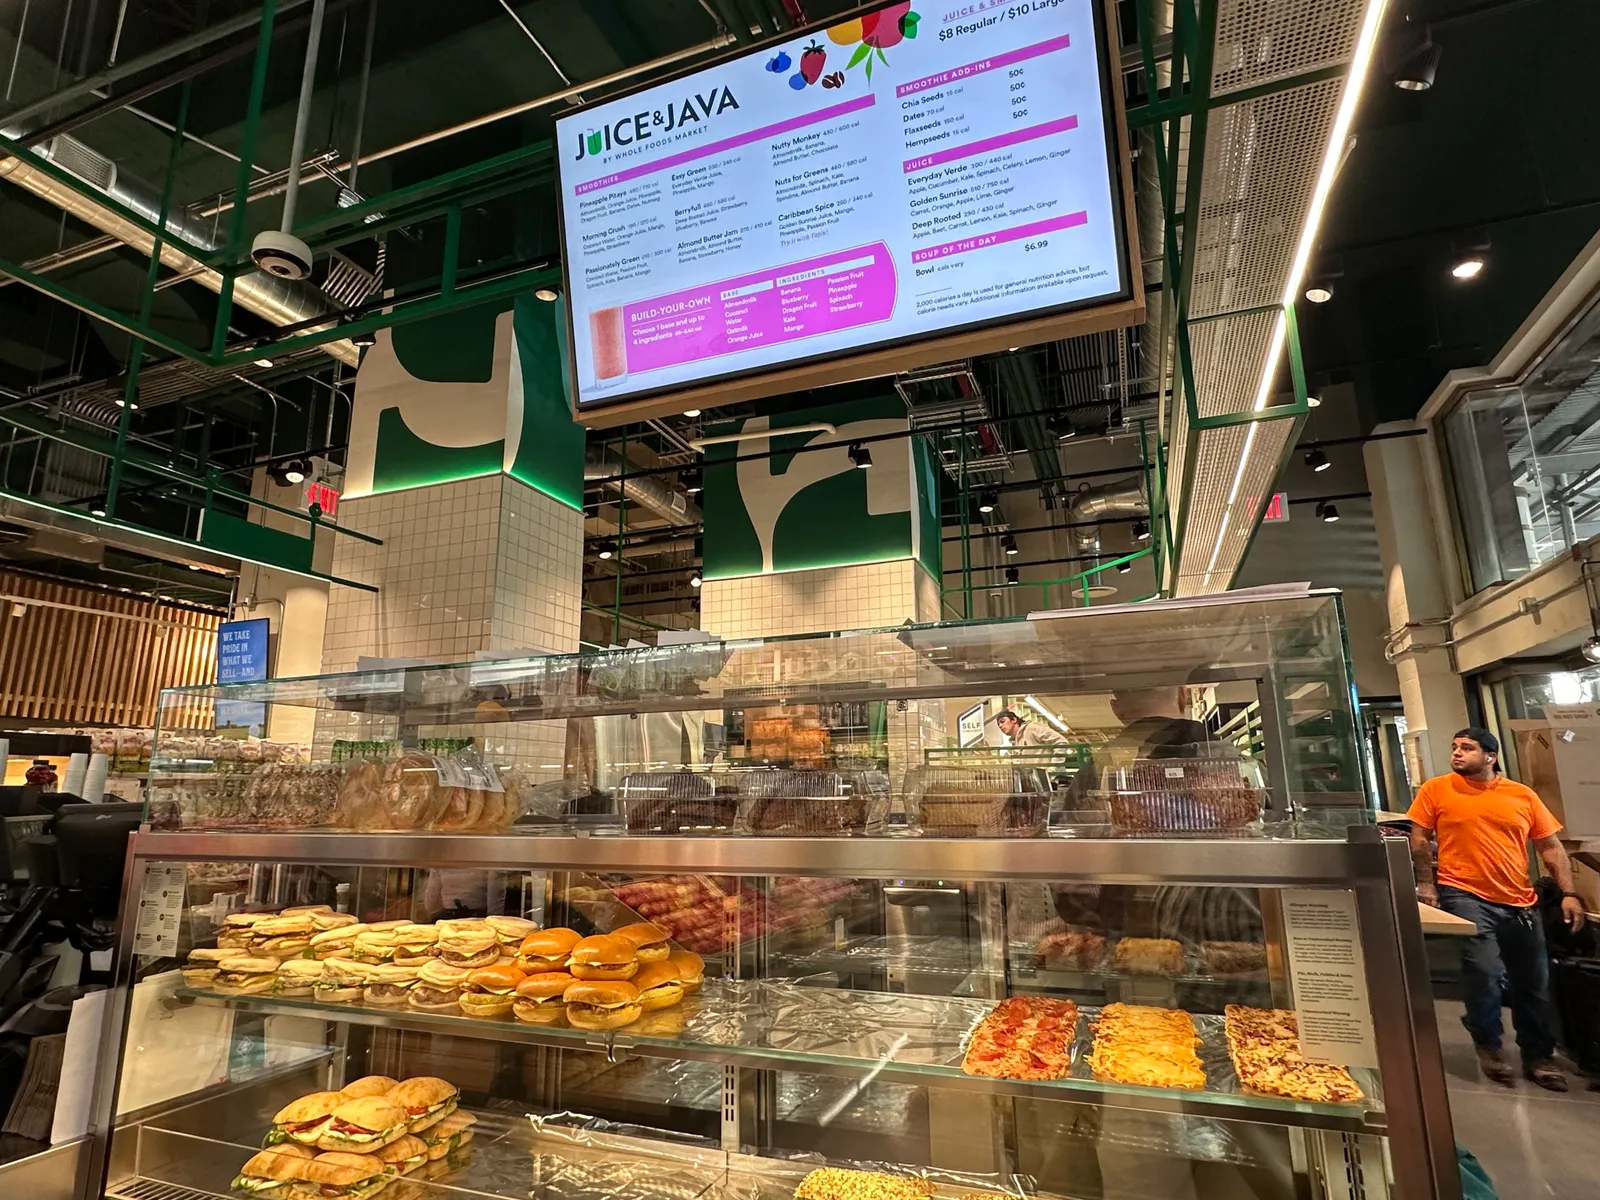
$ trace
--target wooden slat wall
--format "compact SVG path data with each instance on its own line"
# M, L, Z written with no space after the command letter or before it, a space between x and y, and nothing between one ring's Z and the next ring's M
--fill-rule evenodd
M74 606L70 609L31 604L22 617L13 616L13 600L0 601L0 716L144 728L154 723L158 693L164 687L214 682L217 630L222 618L129 596L119 596L0 571L0 595Z

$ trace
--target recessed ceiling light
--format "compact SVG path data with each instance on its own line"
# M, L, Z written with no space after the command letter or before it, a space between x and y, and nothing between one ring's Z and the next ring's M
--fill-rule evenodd
M685 410L682 415L688 418L696 418L700 416L702 410L696 408L696 409Z
M534 292L535 298L547 302L553 302L558 298L559 293L556 289L549 287L539 287Z
M1324 304L1332 299L1333 293L1330 287L1321 283L1314 283L1305 290L1305 299L1314 304Z
M1450 273L1457 279L1466 280L1474 278L1483 270L1484 264L1483 260L1478 258L1467 258L1453 266Z

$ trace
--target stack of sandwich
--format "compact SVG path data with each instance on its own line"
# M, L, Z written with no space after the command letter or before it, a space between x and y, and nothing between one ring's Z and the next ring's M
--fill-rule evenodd
M300 961L317 938L357 925L356 916L334 911L328 905L286 908L280 912L230 913L218 933L216 948L194 948L182 970L187 987L209 988L223 994L256 994L276 989L281 965ZM289 970L289 995L308 995L313 973L301 966Z
M471 1140L474 1116L458 1111L459 1091L446 1080L423 1076L401 1082L382 1075L358 1079L340 1091L321 1092L302 1097L279 1111L264 1141L265 1148L246 1162L232 1184L235 1191L266 1200L366 1200L400 1178L418 1173L435 1180L465 1164L457 1152Z
M418 1012L497 1018L510 1014L527 1023L553 1025L565 1020L575 1028L607 1030L634 1023L644 1013L669 1009L700 985L705 964L698 954L673 949L666 929L647 922L586 938L567 928L539 930L536 923L519 917L492 916L421 924L396 920L364 924L350 918L313 933L296 933L289 946L305 956L281 960L269 954L240 956L235 949L193 951L183 971L188 985L233 995L265 993L326 1003L403 1007ZM274 927L252 938L285 936ZM316 923L316 915L296 916L296 923Z

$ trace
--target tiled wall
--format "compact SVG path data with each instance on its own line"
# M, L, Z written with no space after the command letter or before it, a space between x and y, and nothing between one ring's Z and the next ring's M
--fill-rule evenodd
M384 540L380 547L349 538L339 538L332 574L379 587L377 594L335 586L330 597L323 654L323 671L351 670L360 655L465 660L480 650L540 649L559 652L576 651L581 595L582 515L507 476L498 475L349 500L341 504L341 524Z
M912 559L706 581L701 590L701 628L725 638L818 632L896 625L908 620L937 620L937 587Z

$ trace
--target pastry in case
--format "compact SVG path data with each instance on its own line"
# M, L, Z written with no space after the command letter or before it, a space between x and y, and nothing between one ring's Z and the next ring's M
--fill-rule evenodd
M1101 935L1093 932L1068 930L1047 934L1036 943L1033 956L1034 966L1048 970L1091 970L1099 964L1104 954L1106 939Z
M799 836L864 833L882 829L890 803L885 780L879 772L864 772L851 778L833 770L763 770L749 773L741 780L742 799L739 822L742 831L758 834Z
M924 835L938 837L1030 837L1043 835L1048 825L1050 790L1048 776L1039 769L996 765L927 765L907 771L908 823Z
M1113 829L1122 833L1216 832L1242 829L1260 819L1266 794L1248 774L1255 767L1250 761L1237 758L1186 758L1140 759L1126 766L1102 768L1097 796L1108 804Z
M624 777L616 792L626 831L633 833L679 834L728 830L735 826L739 804L736 796L720 794L708 776L684 770L635 774Z
M1201 948L1202 964L1207 973L1219 975L1240 974L1264 970L1267 965L1267 950L1264 944L1249 942L1227 941L1204 941Z
M1187 966L1182 945L1177 940L1160 938L1124 937L1118 941L1109 965L1112 971L1133 975L1176 976L1184 974Z

